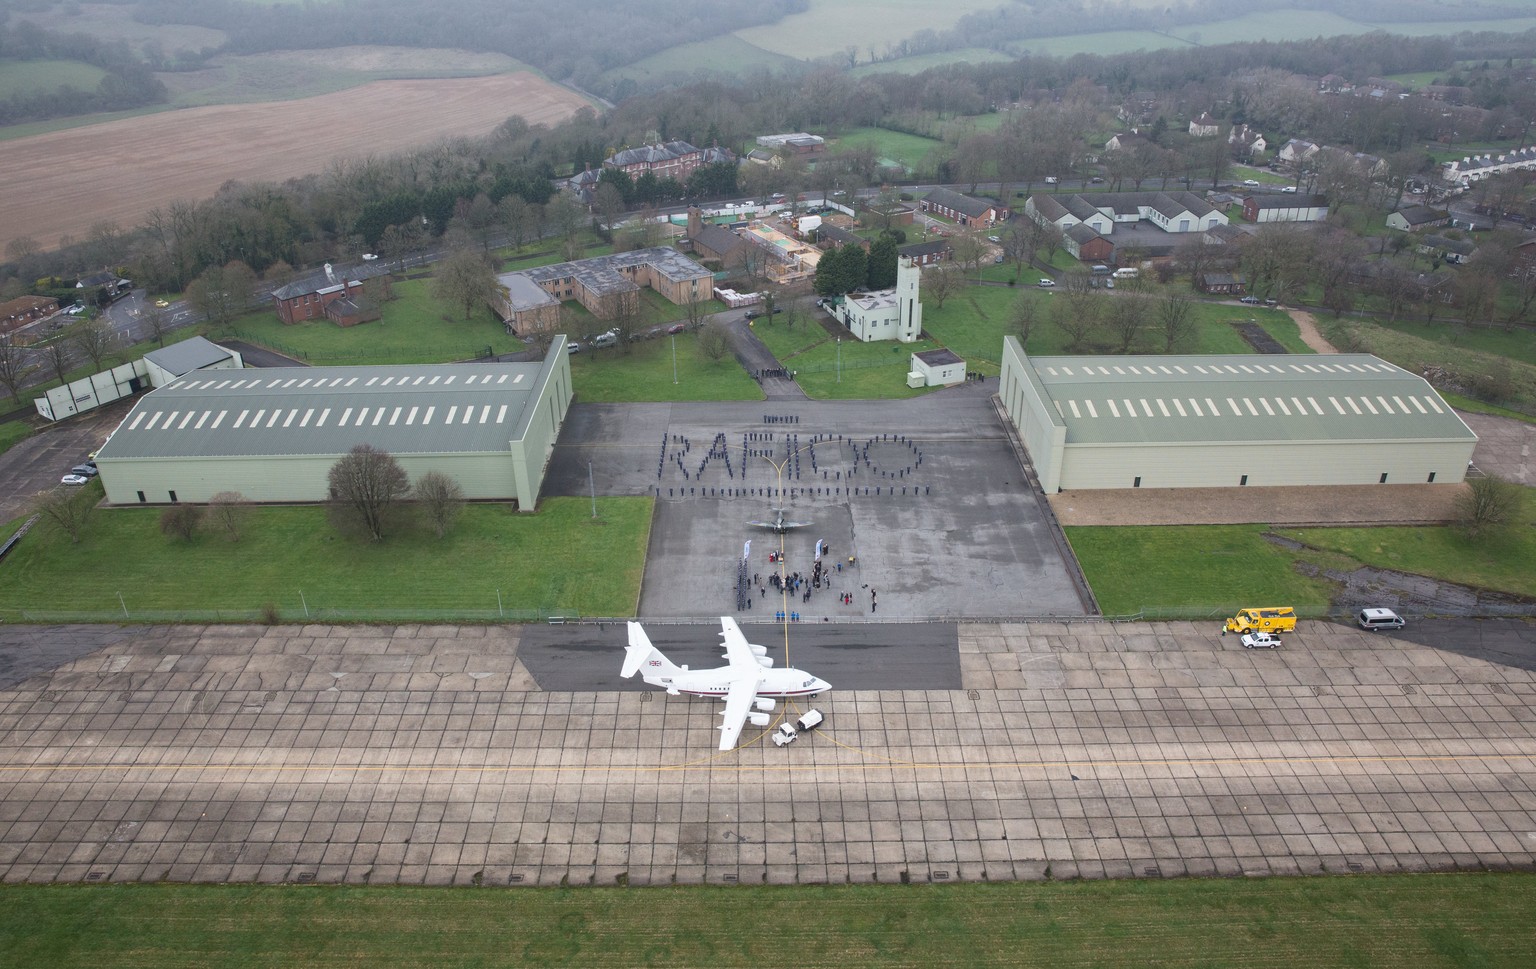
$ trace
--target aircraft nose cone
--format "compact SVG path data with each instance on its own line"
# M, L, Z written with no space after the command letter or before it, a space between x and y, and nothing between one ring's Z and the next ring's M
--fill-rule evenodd
M816 693L831 691L831 684L824 680L817 678L816 681Z

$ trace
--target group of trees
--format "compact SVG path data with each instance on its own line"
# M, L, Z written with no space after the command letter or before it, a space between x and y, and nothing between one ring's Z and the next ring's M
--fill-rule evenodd
M821 296L837 296L863 289L874 290L887 289L895 285L898 253L895 237L889 233L884 233L871 242L867 251L859 244L851 243L829 249L821 255L814 278L814 290Z
M328 479L332 520L341 528L355 531L372 541L382 541L407 501L415 501L439 538L445 534L462 510L464 499L462 488L447 474L435 471L425 473L412 485L407 474L391 454L366 444L356 445L329 470Z
M0 126L96 112L125 110L163 102L169 97L165 85L155 77L151 65L133 55L125 45L107 43L81 33L62 34L44 30L29 22L24 21L13 26L0 25L0 60L25 62L43 60L79 61L99 68L106 73L95 85L87 89L68 84L49 89L22 90L0 100Z

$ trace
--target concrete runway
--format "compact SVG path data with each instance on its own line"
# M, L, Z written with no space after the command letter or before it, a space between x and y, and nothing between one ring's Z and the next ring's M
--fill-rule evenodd
M217 882L495 885L887 882L1536 868L1536 674L1345 626L1310 621L1278 651L1245 651L1204 623L1088 623L964 624L956 630L960 688L840 689L815 701L827 724L782 751L751 730L736 751L714 750L718 703L631 690L615 678L613 630L559 628L546 642L524 627L138 627L104 634L99 649L0 692L0 877L7 882ZM562 640L597 639L590 659L605 676L582 691L543 691L532 670L568 660ZM0 627L0 655L73 653L53 629ZM1533 628L1507 620L1490 639L1528 651ZM706 630L659 626L698 652L710 656ZM790 629L797 664L800 641L815 635Z

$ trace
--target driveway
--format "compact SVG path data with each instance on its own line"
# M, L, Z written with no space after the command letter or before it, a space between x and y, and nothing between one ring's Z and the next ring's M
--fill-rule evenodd
M73 466L85 460L89 453L97 449L133 406L137 397L119 401L48 427L0 455L0 522L8 521L25 513L37 493L58 486L61 477Z

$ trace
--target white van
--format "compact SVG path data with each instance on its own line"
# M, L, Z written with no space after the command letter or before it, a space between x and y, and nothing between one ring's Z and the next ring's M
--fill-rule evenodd
M615 346L618 342L618 334L616 330L611 330L594 337L591 344L595 348L603 348Z
M1363 629L1373 630L1388 629L1399 629L1405 625L1405 621L1392 610L1384 608L1367 608L1361 610L1357 617L1358 624Z
M1113 278L1120 279L1129 279L1138 277L1139 273L1139 269L1134 267L1128 267L1117 269L1113 272Z

